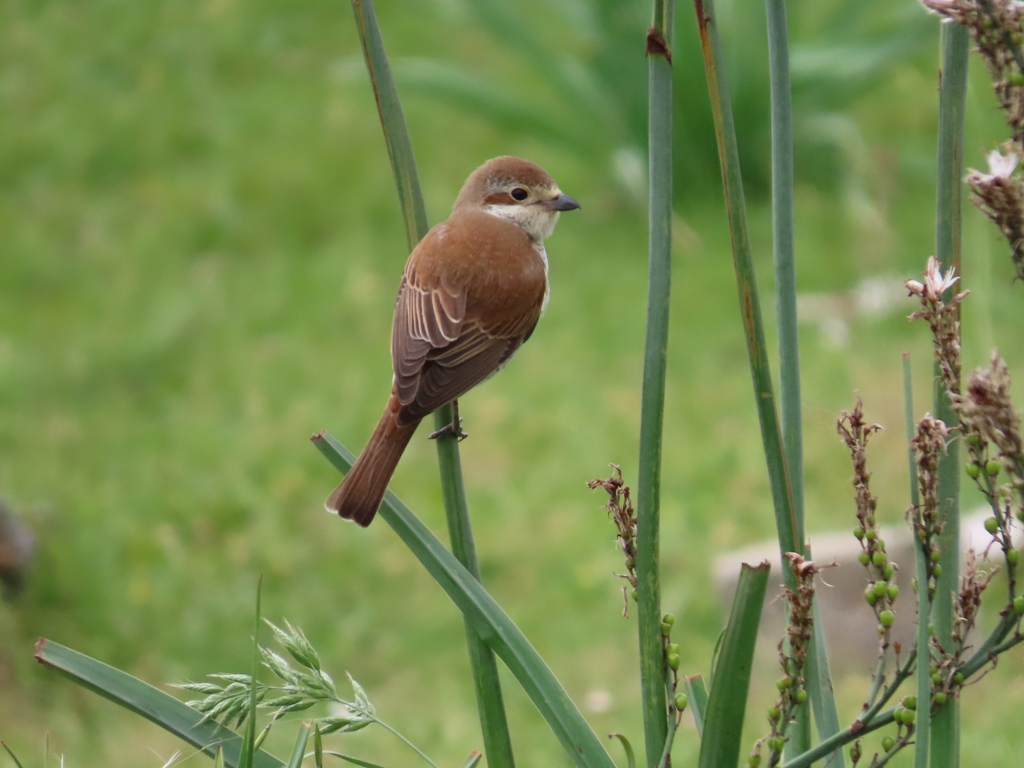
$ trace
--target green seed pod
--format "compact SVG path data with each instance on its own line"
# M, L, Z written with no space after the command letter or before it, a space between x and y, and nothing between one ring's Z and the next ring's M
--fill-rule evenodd
M941 576L942 572L942 566L937 563L933 566L932 571L933 575L937 578Z
M915 696L908 696L903 699L903 704L907 709L912 710L917 710L917 700Z
M865 531L863 527L859 526L854 529L853 534L858 540L863 539L865 535Z
M674 625L675 619L674 615L670 613L666 613L663 617L662 622L670 627Z
M862 552L858 555L858 559L861 564L866 566L870 561L870 557L867 552Z
M675 697L674 702L676 710L680 712L684 711L688 705L688 698L686 694L682 693L678 693Z
M893 625L895 617L893 611L889 610L884 610L879 613L879 622L883 627L888 628Z
M985 469L986 473L990 476L994 476L998 475L1002 468L1001 464L1002 463L995 459L991 459L986 462Z
M899 587L895 584L890 584L887 589L889 600L894 600L898 597L899 591Z
M878 597L875 593L873 586L868 586L865 592L865 599L868 604L872 606L878 601Z
M931 675L931 679L934 685L939 685L942 683L942 675L937 672L933 672Z
M1013 601L1013 606L1014 612L1018 615L1024 615L1024 596L1016 596Z
M966 441L968 445L972 446L976 446L980 444L981 440L980 436L976 433L972 433L967 436Z
M903 718L902 722L906 725L911 725L915 722L916 716L916 712L908 709L903 709Z
M875 566L880 568L884 566L887 562L887 558L884 552L880 551L875 551L872 556L872 561Z
M976 479L980 476L981 470L980 466L975 463L968 463L965 468L966 474L972 479Z
M805 703L809 695L805 689L799 689L794 692L793 696L794 700L798 703Z
M888 735L883 738L882 743L882 748L884 752L888 752L894 748L895 742L893 737Z
M783 691L792 686L794 681L792 677L786 677L780 678L777 682L777 686L778 690Z
M987 518L984 522L984 526L986 530L989 534L995 534L999 529L999 522L995 515Z
M936 705L941 706L945 704L947 700L947 693L939 691L935 694L933 698Z
M669 654L667 657L667 664L671 669L676 670L679 668L681 662L680 658L678 654Z
M937 550L932 549L929 553L929 560L932 562L938 562L941 558L941 553Z
M678 655L679 651L679 645L675 643L669 643L666 650L667 654L674 654Z
M964 675L960 672L955 672L952 678L953 682L958 685L962 685L964 681Z
M781 713L778 707L772 704L767 711L768 717L770 721L774 722L778 721Z
M882 574L885 579L888 580L892 578L895 572L895 566L890 562L885 565L882 571Z
M754 754L749 756L748 763L749 768L759 768L761 761L761 754Z
M874 583L873 588L875 595L880 598L885 596L888 592L888 583L883 580L879 580Z
M877 539L877 533L874 529L870 529L865 532L865 538L869 541L873 541Z
M636 589L635 588L631 590L631 596L634 601L634 602L638 601L638 593Z
M1020 552L1015 549L1011 549L1006 552L1006 558L1007 562L1011 565L1015 565L1019 562Z

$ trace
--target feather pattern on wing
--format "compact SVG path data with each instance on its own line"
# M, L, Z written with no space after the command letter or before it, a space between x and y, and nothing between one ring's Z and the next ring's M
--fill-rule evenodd
M397 417L403 424L418 420L456 398L497 371L529 336L538 321L548 282L544 261L518 226L483 212L466 212L431 230L409 258L397 297L392 335L392 353L397 397L402 407Z

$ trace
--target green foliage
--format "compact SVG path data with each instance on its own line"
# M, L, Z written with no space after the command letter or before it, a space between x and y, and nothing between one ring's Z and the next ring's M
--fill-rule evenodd
M384 529L358 537L319 510L335 474L301 447L306 435L327 426L356 446L377 419L388 380L387 323L406 244L350 17L339 3L35 3L14 1L0 26L0 230L4 231L0 269L0 486L37 532L42 552L23 600L0 606L1 721L17 754L33 754L44 727L63 735L61 750L82 764L135 765L146 748L173 750L175 743L35 672L24 650L45 631L149 679L178 679L247 664L233 642L250 631L251 584L264 571L267 614L299 616L328 659L350 659L380 707L411 728L417 741L455 765L477 734L457 616ZM533 339L509 367L462 405L470 432L465 461L485 579L579 700L606 692L610 709L586 712L595 729L639 733L630 624L621 621L607 526L582 484L615 459L634 477L644 281L643 216L623 204L621 175L506 118L484 122L425 93L407 103L433 220L443 215L466 173L488 156L509 151L537 158L584 204L585 219L563 226L550 245L553 303ZM677 151L678 165L675 259L686 273L673 295L664 476L665 608L687 617L684 668L708 658L722 620L716 596L703 589L713 551L772 534L762 454L747 438L753 419L717 190L717 163L708 134ZM886 77L822 81L821 120L800 129L824 148L796 156L800 178L822 181L818 189L798 185L798 285L847 304L860 278L916 274L932 247L935 57L928 54L877 69ZM801 324L809 460L808 525L834 525L850 471L831 426L855 386L897 433L896 360L915 338L899 305L879 314L844 314L849 346L837 346L813 318ZM483 75L495 100L543 92L519 61L482 30L450 5L384 8L396 71L410 55ZM1020 301L1004 270L1002 243L967 213L965 258L976 277L965 351L976 365L998 344L1019 370ZM906 5L873 3L854 29L828 20L840 3L806 4L794 23L794 82L855 62L898 12L934 39L934 27ZM1002 738L1021 699L1012 687L999 703L968 689L968 748L986 765L1015 760ZM686 130L706 101L685 12L679 13L676 126ZM395 482L436 527L442 518L430 447L418 440ZM525 764L542 763L557 747L524 696L508 702ZM749 173L767 166L764 88L736 100L741 132L751 130ZM970 90L967 156L1003 134L983 79ZM762 31L751 12L748 32L736 37L733 89L764 75ZM756 199L749 215L755 262L767 264L769 213ZM599 122L560 120L560 107L539 97L534 108L571 137L608 128ZM364 729L358 747L393 763L405 755ZM903 499L906 478L878 475L879 495ZM879 466L903 462L902 440L880 443ZM550 620L568 605L589 619L558 626ZM694 739L678 739L677 760L695 759ZM445 702L443 710L423 718L424 700ZM526 3L520 17L530 23L542 13ZM932 373L918 370L921 403ZM882 511L891 524L903 519L896 507ZM1012 656L999 673L1020 674ZM561 27L537 23L558 41ZM829 46L804 48L819 35Z

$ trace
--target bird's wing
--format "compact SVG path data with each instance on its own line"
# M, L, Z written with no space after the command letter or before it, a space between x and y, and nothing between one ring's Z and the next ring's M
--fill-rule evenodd
M405 422L420 419L461 395L499 369L531 333L539 318L544 286L541 281L533 297L519 306L504 308L510 311L487 312L476 306L467 307L466 291L443 279L425 261L415 259L415 251L405 270L396 304L392 337L392 352L395 375L395 390L402 406L400 417ZM480 319L492 315L490 322Z

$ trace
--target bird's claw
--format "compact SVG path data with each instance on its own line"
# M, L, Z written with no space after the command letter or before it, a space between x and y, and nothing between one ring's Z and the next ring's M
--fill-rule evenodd
M458 417L457 421L450 422L443 427L431 433L427 438L433 440L446 435L452 435L460 442L468 436L468 433L464 432L461 427L462 419Z

